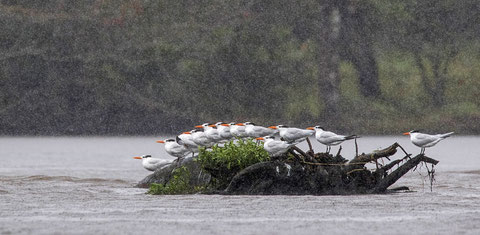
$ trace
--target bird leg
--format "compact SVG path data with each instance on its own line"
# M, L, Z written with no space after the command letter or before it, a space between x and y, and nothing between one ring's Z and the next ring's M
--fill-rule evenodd
M178 158L174 160L175 165L177 165L177 167L180 163L181 157L178 157Z
M340 145L339 149L336 155L337 156L339 156L341 152L342 148L341 145Z
M307 141L309 147L309 151L307 151L307 153L313 156L314 156L314 151L311 143L308 137L307 137L306 141Z

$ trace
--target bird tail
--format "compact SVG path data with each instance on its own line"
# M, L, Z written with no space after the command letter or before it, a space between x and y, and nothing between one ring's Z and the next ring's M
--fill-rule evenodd
M355 135L348 135L350 136L346 136L345 139L345 140L356 139L354 138L359 138L359 136Z
M441 134L440 137L442 138L446 138L452 135L453 134L455 133L453 132L448 132L450 133Z

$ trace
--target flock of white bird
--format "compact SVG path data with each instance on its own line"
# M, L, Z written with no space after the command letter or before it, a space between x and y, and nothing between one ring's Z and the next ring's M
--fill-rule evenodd
M174 139L159 140L155 142L165 144L165 151L178 160L192 154L192 158L199 150L199 147L211 147L217 144L223 144L233 139L240 138L244 139L249 138L264 141L263 146L270 156L277 157L282 155L287 152L289 148L303 141L314 134L317 141L327 146L327 154L332 146L339 145L344 141L357 138L357 135L341 135L325 130L321 126L309 127L305 129L290 127L283 125L265 127L256 125L252 122L238 123L228 123L218 122L214 124L205 123L201 125L195 126L196 129L180 134ZM424 154L425 148L434 146L440 141L450 136L453 132L443 134L431 135L413 130L402 134L409 135L413 144L421 148L421 153ZM151 155L144 155L140 157L133 157L136 159L142 159L142 164L146 170L154 171L159 168L169 165L175 160L152 158ZM277 141L275 137L276 134L280 137Z

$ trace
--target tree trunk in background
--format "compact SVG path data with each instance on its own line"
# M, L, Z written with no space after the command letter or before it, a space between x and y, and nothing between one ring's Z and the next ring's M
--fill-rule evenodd
M443 60L440 52L435 54L431 56L422 57L422 51L416 48L413 53L417 67L419 67L422 84L424 90L431 98L434 106L439 107L445 105L445 93L447 77L447 70L451 60L453 60L458 52L457 50L453 49L445 49L447 54ZM427 72L428 70L428 64L432 65L431 66L432 76L430 79Z
M324 5L325 7L323 11L327 17L321 17L318 25L316 39L318 44L317 55L319 73L319 84L321 95L326 107L325 114L325 120L331 120L337 118L339 114L340 92L339 62L338 47L339 34L341 22L341 18L338 9L333 1L326 1Z
M339 9L342 20L340 35L341 50L340 53L343 59L352 62L358 74L360 88L360 92L367 97L379 97L381 94L378 78L378 70L373 47L372 29L368 27L367 20L369 6L368 4L350 0L344 0L338 2Z

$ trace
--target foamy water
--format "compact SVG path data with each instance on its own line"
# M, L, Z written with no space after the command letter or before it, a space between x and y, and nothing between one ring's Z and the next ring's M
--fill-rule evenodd
M172 234L301 234L323 233L362 234L384 233L401 234L411 233L424 234L480 234L480 164L479 137L464 137L454 136L427 150L427 155L441 161L436 167L436 182L431 193L425 169L418 169L397 182L396 186L409 186L414 192L384 195L332 196L232 196L210 195L153 196L144 194L146 190L133 187L135 183L150 173L142 168L139 160L131 159L136 155L151 154L157 157L167 158L160 144L155 143L156 137L0 137L0 234L92 234L96 233L119 234L145 234L149 233ZM418 153L419 149L413 146L405 136L393 137L365 137L358 140L360 152L368 152L398 142L409 152ZM352 142L344 144L342 152L347 159L353 157L355 150ZM323 146L314 144L315 151L324 150ZM402 154L398 153L392 159L402 158Z

